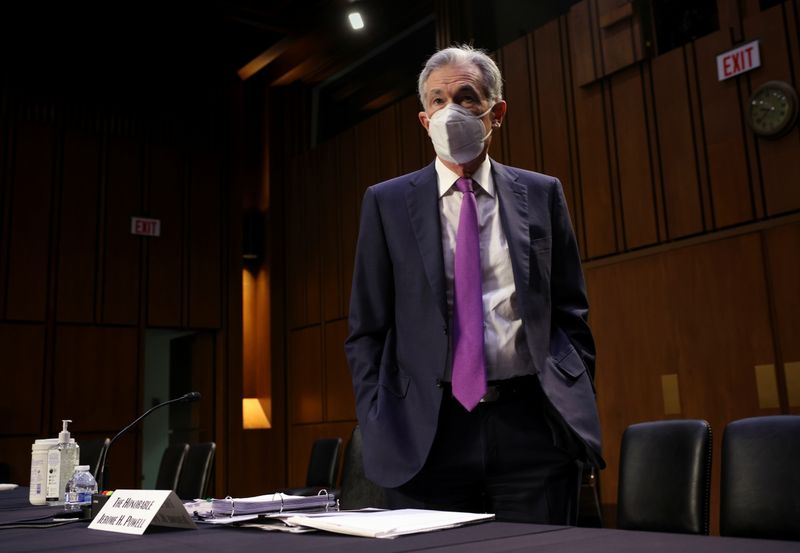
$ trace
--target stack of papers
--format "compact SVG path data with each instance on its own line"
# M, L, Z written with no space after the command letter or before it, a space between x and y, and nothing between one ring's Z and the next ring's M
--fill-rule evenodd
M243 498L211 499L210 504L210 509L214 516L228 516L260 514L311 509L318 509L323 510L336 508L336 500L332 495L326 494L311 496L297 496L280 493L274 493L265 495Z
M275 493L253 497L216 499L186 503L184 507L201 523L255 527L265 530L297 533L318 530L364 537L381 538L392 538L403 535L434 531L493 520L495 514L413 509L385 510L369 509L354 511L338 511L336 501L331 495L297 496Z
M357 536L380 538L393 538L397 536L441 530L494 519L494 514L485 514L415 509L402 509L382 511L361 511L318 513L309 513L290 516L283 520L286 524Z

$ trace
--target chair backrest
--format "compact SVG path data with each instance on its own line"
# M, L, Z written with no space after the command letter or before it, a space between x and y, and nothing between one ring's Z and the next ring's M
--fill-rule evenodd
M357 425L353 431L345 451L342 470L340 500L340 508L345 509L359 509L368 507L381 508L387 507L384 489L365 477L362 453L362 441L360 429Z
M342 438L322 438L316 440L313 444L307 473L306 484L307 487L320 487L330 489L335 487L338 473L340 458L340 451L342 443Z
M193 499L204 498L206 495L206 490L211 474L216 446L215 442L208 442L192 445L189 450L182 470L177 488L177 495L182 499Z
M189 445L185 443L176 443L168 446L163 452L156 481L156 489L161 490L176 490L183 466L186 455L189 449Z
M619 475L617 519L617 527L625 529L697 534L708 534L711 458L711 427L706 421L685 419L648 422L631 425L625 431L622 438Z
M101 460L110 443L110 439L107 437L102 439L88 440L80 440L79 447L80 464L85 465L89 465L92 475L97 476L98 471Z
M800 447L800 416L780 415L748 418L731 422L726 426L722 441L720 516L720 535L733 536L800 540Z

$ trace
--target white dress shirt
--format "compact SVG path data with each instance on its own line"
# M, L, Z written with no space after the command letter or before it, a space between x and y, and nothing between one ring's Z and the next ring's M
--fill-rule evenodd
M527 350L515 286L508 244L501 224L498 195L492 177L489 156L472 176L477 205L479 230L485 354L488 381L501 380L532 373L530 358ZM454 263L454 255L461 203L463 195L455 185L458 175L447 168L437 157L434 165L437 172L444 266L447 288L448 317L452 329ZM452 360L449 360L445 379L449 381L452 369Z

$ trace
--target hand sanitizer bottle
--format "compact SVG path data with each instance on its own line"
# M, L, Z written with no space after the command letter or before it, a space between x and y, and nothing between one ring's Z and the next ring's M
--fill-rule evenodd
M59 441L58 448L60 456L59 464L58 485L59 494L58 503L62 505L65 500L66 487L67 483L74 473L75 469L79 462L79 447L74 438L71 438L68 429L68 424L72 422L71 420L62 420L63 429L59 434Z

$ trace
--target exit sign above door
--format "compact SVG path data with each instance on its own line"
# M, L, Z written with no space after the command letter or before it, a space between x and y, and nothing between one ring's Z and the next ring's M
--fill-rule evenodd
M759 41L755 40L728 51L724 52L716 57L718 76L718 81L722 81L741 74L761 66L760 56Z
M159 219L135 217L131 217L131 234L136 235L155 237L160 236L160 231L161 223Z

